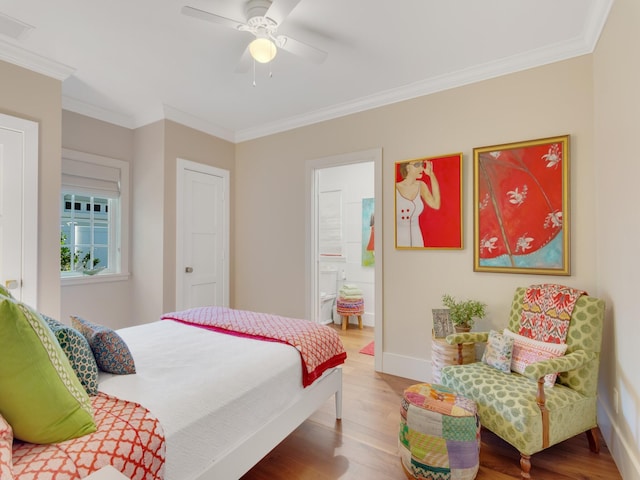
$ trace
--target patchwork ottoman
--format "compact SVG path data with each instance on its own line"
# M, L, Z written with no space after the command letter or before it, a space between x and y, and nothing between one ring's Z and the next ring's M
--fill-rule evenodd
M457 394L447 387L435 384L424 383L411 386L404 391L401 408L401 418L399 436L399 447L402 465L409 479L430 480L470 480L475 478L479 468L480 432L481 426L474 401Z

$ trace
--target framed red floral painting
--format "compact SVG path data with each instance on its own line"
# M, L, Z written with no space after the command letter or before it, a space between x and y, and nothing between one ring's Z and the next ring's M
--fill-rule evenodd
M570 275L569 180L569 135L492 146L474 148L474 271L562 275Z

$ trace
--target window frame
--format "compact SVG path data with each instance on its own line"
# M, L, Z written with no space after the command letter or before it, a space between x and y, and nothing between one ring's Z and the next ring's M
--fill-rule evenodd
M129 279L129 205L130 191L129 174L130 166L128 162L108 157L66 149L62 149L62 158L85 163L90 170L91 166L102 167L108 167L118 170L119 174L118 186L119 190L118 201L108 203L116 204L116 208L109 207L112 218L110 225L113 231L109 231L109 242L114 242L114 252L110 254L110 268L95 275L85 275L81 273L60 271L61 285L67 285L97 283L124 280ZM63 185L62 178L65 173L64 168L64 161L62 161L60 194L59 221L62 219L64 195L68 193L84 196L91 196L99 198L108 198L97 190L93 193L75 191L70 187Z

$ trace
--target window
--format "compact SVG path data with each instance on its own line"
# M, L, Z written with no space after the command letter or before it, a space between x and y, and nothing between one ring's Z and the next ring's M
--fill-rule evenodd
M128 215L128 187L129 165L122 161L63 149L62 168L62 181L60 211L60 269L62 278L85 278L99 273L101 278L127 273L128 260L126 240L128 235L126 231Z

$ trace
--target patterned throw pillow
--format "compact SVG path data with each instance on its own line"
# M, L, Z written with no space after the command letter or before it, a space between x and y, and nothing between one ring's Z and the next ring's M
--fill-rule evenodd
M510 337L505 336L494 330L490 330L486 347L481 361L505 373L510 373L511 369L512 353L514 340Z
M552 284L539 284L528 287L523 298L520 327L517 333L523 336L543 342L562 344L566 342L571 317L576 301L587 292L562 285Z
M128 347L122 338L113 330L103 326L91 323L77 316L71 316L72 326L82 333L89 343L97 363L99 369L114 374L132 374L136 373L134 360Z
M0 411L12 428L14 437L27 442L40 444L57 443L96 431L90 399L80 382L52 332L39 314L21 302L3 297L0 301Z
M0 415L0 479L5 480L13 480L14 477L12 472L13 466L12 456L13 434L11 427L7 421Z
M503 335L513 338L514 342L511 369L513 371L522 374L528 365L535 362L547 359L560 357L564 355L567 349L567 344L562 344L541 342L517 334L505 329ZM557 377L557 373L545 375L545 387L553 387Z
M80 332L56 320L45 315L42 316L56 337L62 349L65 353L72 367L81 383L89 395L96 395L98 392L98 367L94 356L87 340Z

